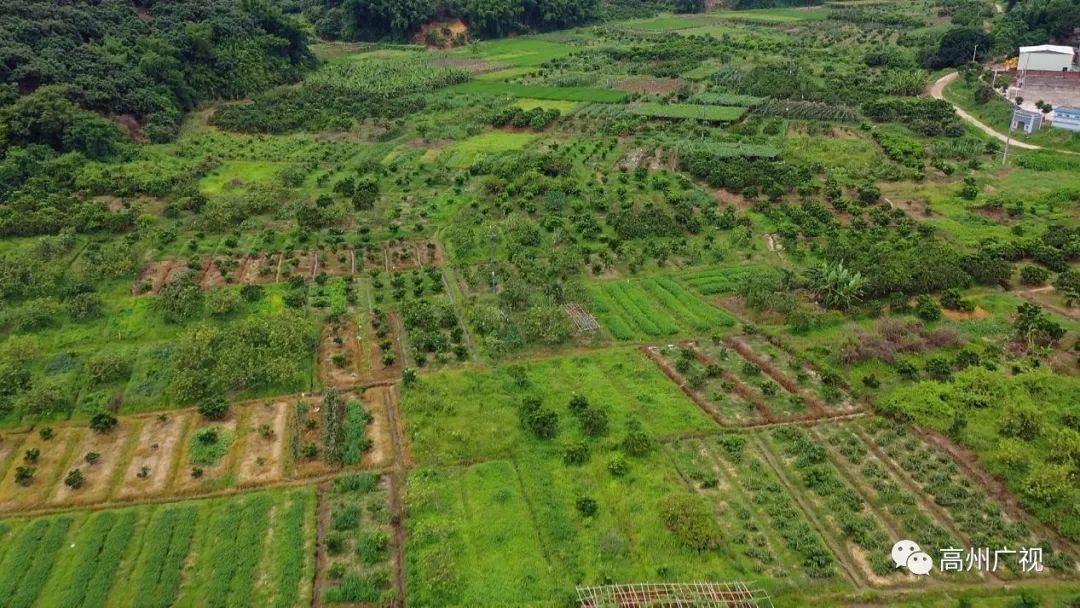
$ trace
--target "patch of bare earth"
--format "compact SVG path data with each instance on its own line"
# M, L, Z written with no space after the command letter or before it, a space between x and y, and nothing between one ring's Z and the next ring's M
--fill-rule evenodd
M50 498L50 503L57 504L63 503L80 504L98 503L107 500L113 476L121 465L132 429L130 425L124 424L107 433L87 432L75 449L72 460L68 465L69 469L79 468L85 478L85 483L79 489L73 489L62 483L57 485ZM93 464L87 463L85 456L90 453L98 453L98 460Z
M361 377L358 367L361 355L361 350L357 338L357 329L354 314L349 314L330 321L323 327L319 351L319 376L324 385L338 387L349 387L360 383Z
M239 276L239 282L246 284L263 284L272 282L276 280L278 265L280 261L280 254L259 254L248 258Z
M634 77L624 79L618 82L614 88L624 91L635 93L658 94L670 94L690 86L689 82L680 79L645 77Z
M245 444L240 448L242 454L237 469L238 483L242 485L257 485L280 480L283 475L282 467L284 462L289 404L284 401L252 405L244 423L245 431Z
M385 387L377 387L364 392L361 398L367 410L372 416L373 420L367 429L367 434L373 443L372 448L365 453L361 461L361 466L365 468L379 468L388 467L393 464L393 443L389 413L390 388Z
M188 428L192 421L193 414L189 412L158 419L147 420L140 432L133 456L124 474L122 482L115 493L115 497L121 499L146 496L163 493L167 488L170 478L174 459Z
M40 454L34 463L26 463L16 454L17 461L11 466L6 476L0 483L0 510L11 510L38 506L45 501L54 483L58 483L64 475L62 468L66 463L69 451L73 446L68 443L78 442L86 429L81 428L59 429L49 441L41 439L37 434L29 435L20 448L23 452L36 448ZM29 466L35 468L35 475L27 486L21 486L15 482L15 471L17 466Z

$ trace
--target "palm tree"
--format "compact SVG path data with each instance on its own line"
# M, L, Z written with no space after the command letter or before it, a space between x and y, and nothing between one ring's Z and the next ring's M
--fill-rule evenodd
M810 270L810 277L811 287L820 303L828 308L846 309L858 302L867 283L866 279L858 272L854 272L844 267L842 262L831 264L826 262L819 267Z

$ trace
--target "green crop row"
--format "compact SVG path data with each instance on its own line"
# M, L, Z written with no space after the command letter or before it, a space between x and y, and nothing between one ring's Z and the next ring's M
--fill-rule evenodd
M617 281L599 284L589 288L591 309L616 339L623 340L669 336L681 333L703 333L720 326L732 326L735 320L721 310L697 298L673 280L664 277L630 282Z
M721 106L717 105L673 104L665 104L648 102L631 107L631 112L644 116L662 118L687 119L696 119L714 122L729 122L737 120L747 111L746 107Z

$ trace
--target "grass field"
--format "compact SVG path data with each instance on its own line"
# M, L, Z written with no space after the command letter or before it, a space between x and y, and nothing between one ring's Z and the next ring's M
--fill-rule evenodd
M513 105L521 108L525 110L530 110L536 108L541 108L547 110L557 110L564 115L570 113L580 105L577 101L533 99L525 98L516 100Z
M403 412L409 420L413 454L419 466L434 466L512 457L526 448L545 443L529 437L520 426L516 410L525 396L541 396L545 403L561 412L572 394L579 393L608 410L611 436L618 438L633 418L650 436L659 437L674 433L711 428L712 422L699 410L643 355L630 348L593 353L587 356L543 359L504 367L497 371L445 371L425 376L402 393ZM560 435L567 439L581 439L580 431L566 414Z
M496 153L524 148L536 138L535 134L498 131L492 131L470 137L456 143L440 154L449 166L461 168L466 168L472 164L479 155L486 153Z
M59 515L26 520L14 519L0 521L4 542L0 543L0 604L10 608L38 606L99 607L122 605L140 607L179 606L273 606L279 608L309 605L314 545L314 494L310 488L285 491L254 493L239 497Z
M629 340L671 336L678 334L705 334L733 325L734 319L725 312L699 299L669 278L657 278L634 281L616 281L590 284L589 289L591 310L617 340Z
M579 49L574 46L533 37L515 37L495 40L483 41L474 47L457 49L450 54L479 58L494 62L509 63L519 67L528 66L537 66L551 60L565 56Z
M664 104L648 102L634 105L629 109L632 113L644 116L659 118L695 119L713 122L729 122L737 120L745 114L747 107L737 107L710 105L678 104Z
M617 90L587 87L556 87L540 85L531 85L479 80L475 80L450 87L446 90L453 92L492 95L511 95L523 98L564 101L608 103L619 103L626 97L626 93Z

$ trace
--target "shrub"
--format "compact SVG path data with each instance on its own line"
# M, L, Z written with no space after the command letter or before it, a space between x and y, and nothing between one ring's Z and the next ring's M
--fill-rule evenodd
M28 464L32 464L36 463L39 459L41 453L39 448L34 447L27 450L24 453L23 461Z
M539 398L533 397L525 399L519 409L519 418L523 427L542 439L549 439L554 438L558 431L558 414L554 411L543 406Z
M629 467L625 459L620 456L614 456L608 463L608 470L610 474L616 477L621 477L626 475L629 471Z
M92 465L96 464L100 459L100 454L96 452L89 452L84 455L84 460L87 464Z
M916 315L925 321L935 321L941 318L941 309L936 301L931 297L927 295L921 295L917 298L916 309Z
M125 379L129 372L127 363L119 356L109 353L97 353L88 360L86 367L87 378L91 386L99 386Z
M581 515L587 517L593 517L598 511L598 505L597 501L589 497L581 497L576 502L576 508Z
M644 456L651 452L653 445L651 438L644 432L639 430L635 430L628 433L622 442L622 449L629 455L639 457Z
M28 486L32 481L36 472L35 467L17 466L15 474L15 482L21 486Z
M40 429L39 431L39 435L41 439L46 441L50 440L55 436L55 432L53 428L48 426Z
M574 415L580 415L589 408L589 403L586 397L582 395L574 394L569 401L569 408Z
M204 418L215 420L219 420L225 417L229 411L229 404L225 398L221 396L215 396L204 401L198 405L198 411Z
M715 549L721 543L721 532L714 516L706 502L696 494L671 494L660 503L661 511L666 527L681 541L694 550L701 551Z
M1020 276L1021 283L1034 286L1045 284L1049 278L1050 272L1041 266L1033 265L1026 265L1021 269Z
M78 467L69 471L64 480L65 485L73 489L80 489L85 483L85 476Z
M117 417L108 412L99 412L92 417L89 423L90 428L99 433L105 433L110 431L117 426L118 422Z
M568 465L583 465L589 460L589 449L587 444L582 443L578 443L565 447L563 457L564 463Z
M334 488L335 492L344 493L352 493L352 492L364 494L374 491L377 487L380 479L378 474L370 471L344 474L334 479Z
M356 529L360 523L360 508L354 504L347 504L333 510L331 524L332 529L342 531Z
M606 412L598 408L588 408L580 413L580 421L582 432L586 435L592 437L600 436L606 433L608 429L608 417Z

